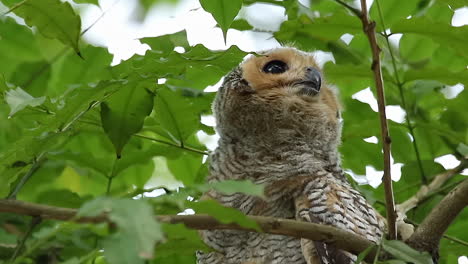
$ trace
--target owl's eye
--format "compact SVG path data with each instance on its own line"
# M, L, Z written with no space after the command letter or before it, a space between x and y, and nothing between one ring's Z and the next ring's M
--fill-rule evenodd
M278 60L274 60L269 62L262 68L263 72L268 73L275 74L279 74L284 72L289 69L288 68L287 64L285 62Z

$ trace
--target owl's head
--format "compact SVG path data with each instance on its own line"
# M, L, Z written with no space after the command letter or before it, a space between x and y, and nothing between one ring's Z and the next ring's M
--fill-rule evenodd
M219 92L214 105L214 110L221 135L224 133L223 129L233 131L237 129L241 134L271 132L285 131L290 128L296 132L304 134L316 133L314 127L323 126L329 126L336 127L339 122L339 105L335 92L326 85L321 72L312 54L301 51L294 48L278 48L249 58L242 63L225 77L224 83Z
M322 75L312 55L292 48L275 49L258 57L252 57L240 65L242 73L243 80L247 82L248 86L258 93L275 91L281 94L289 93L291 95L297 95L314 96L319 94L322 86Z

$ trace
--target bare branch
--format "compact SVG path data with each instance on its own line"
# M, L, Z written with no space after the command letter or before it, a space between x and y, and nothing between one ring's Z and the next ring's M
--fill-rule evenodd
M372 52L372 57L373 59L371 68L373 70L376 87L378 107L380 117L381 135L383 148L384 168L383 182L384 184L386 204L387 220L390 239L397 239L396 215L392 181L390 168L391 168L390 154L391 146L391 139L389 135L385 107L384 84L381 70L380 53L381 50L377 43L375 31L375 21L370 21L367 12L366 0L361 0L361 11L360 18L363 26L363 30L369 41Z
M305 238L317 241L322 241L357 255L361 252L375 244L359 236L344 230L330 226L292 220L258 216L247 216L258 224L263 232L271 234L283 235L301 238ZM94 217L88 217L76 218L77 210L43 205L14 200L0 200L0 212L6 212L39 217L43 219L48 219L68 221L73 221L83 223L91 223L110 222L106 215L102 215ZM234 223L226 224L221 223L214 218L208 215L161 215L156 217L158 221L172 224L179 223L183 223L189 228L202 230L209 229L209 230L222 229L240 230L252 232L258 232L258 231L240 226ZM372 260L376 254L376 250L373 250L365 259Z
M466 179L453 190L436 206L432 210L420 225L415 233L405 242L414 248L423 251L429 251L433 256L437 258L438 252L437 254L440 240L449 226L457 216L468 204L468 179Z

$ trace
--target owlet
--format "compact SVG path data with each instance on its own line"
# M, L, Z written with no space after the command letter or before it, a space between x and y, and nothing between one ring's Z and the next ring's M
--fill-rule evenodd
M321 71L311 54L292 48L278 48L247 59L226 76L214 102L213 106L220 138L218 147L211 156L209 182L227 180L248 180L266 186L266 199L238 193L226 195L211 191L204 196L218 201L224 206L236 208L246 214L276 217L330 225L352 232L374 242L379 241L385 228L384 220L348 182L340 165L340 156L337 149L341 134L340 108L336 94L323 80ZM205 242L215 250L209 253L197 252L197 259L199 264L226 264L230 263L257 264L353 263L357 256L321 242L279 235L229 230L208 230L200 233Z

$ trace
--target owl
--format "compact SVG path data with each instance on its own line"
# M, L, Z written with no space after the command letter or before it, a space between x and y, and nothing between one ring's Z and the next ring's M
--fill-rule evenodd
M211 156L209 181L214 182L226 180L248 180L265 186L265 199L238 193L227 195L212 191L205 193L204 198L216 200L225 206L235 208L246 214L291 219L329 225L349 231L375 242L379 241L385 229L384 220L349 183L340 165L340 155L337 150L341 132L340 108L335 91L326 85L313 55L293 48L278 48L247 59L226 76L213 104L213 108L220 137L218 146ZM202 239L215 251L197 254L198 264L270 264L353 263L357 256L323 242L278 235L230 230L206 230L201 232Z

